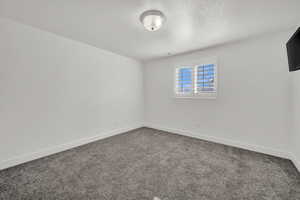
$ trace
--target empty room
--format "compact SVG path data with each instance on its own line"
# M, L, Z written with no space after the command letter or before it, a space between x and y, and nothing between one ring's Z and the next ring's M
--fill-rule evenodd
M300 200L300 0L293 0L86 0L0 0L0 200Z

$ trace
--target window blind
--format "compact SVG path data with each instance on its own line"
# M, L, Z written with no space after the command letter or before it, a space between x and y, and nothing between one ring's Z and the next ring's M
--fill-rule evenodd
M175 94L179 97L211 98L215 98L217 95L217 68L216 61L208 62L204 64L176 68L175 79Z
M215 65L213 64L208 64L204 65L201 65L196 67L196 78L195 91L196 93L205 92L215 92L216 89L215 84Z
M176 93L179 94L183 94L181 95L188 94L192 94L193 92L193 68L189 67L181 67L183 68L178 68L176 72Z

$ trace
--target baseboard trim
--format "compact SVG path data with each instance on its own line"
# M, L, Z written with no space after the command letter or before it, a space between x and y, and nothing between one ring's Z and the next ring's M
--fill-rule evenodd
M290 159L293 163L299 172L300 172L300 162L297 157L298 156L295 156L292 152L290 155Z
M245 144L238 142L230 140L224 139L196 133L196 132L167 127L154 124L145 123L141 123L127 127L108 131L102 133L88 138L84 138L73 141L52 147L43 149L39 151L31 153L18 156L11 159L5 160L0 162L0 170L8 168L31 161L54 154L87 144L93 142L113 136L117 135L136 129L143 127L151 128L177 134L191 137L204 140L218 143L244 149L266 154L275 156L287 159L290 159L298 170L300 173L300 162L294 154L263 147L255 145Z
M44 157L57 153L71 149L80 146L96 141L127 132L136 129L140 128L144 126L143 124L138 124L130 126L109 131L103 132L94 136L80 139L66 143L52 147L43 149L39 151L27 154L22 155L6 160L0 162L0 170L1 170L21 164L38 159Z
M144 126L150 128L156 129L168 132L177 134L191 137L204 140L222 144L235 147L252 151L256 152L270 155L287 159L290 159L290 155L288 152L275 150L275 149L263 147L257 145L247 144L240 142L226 139L210 136L197 133L193 131L179 129L166 127L164 126L156 125L158 124L145 123Z

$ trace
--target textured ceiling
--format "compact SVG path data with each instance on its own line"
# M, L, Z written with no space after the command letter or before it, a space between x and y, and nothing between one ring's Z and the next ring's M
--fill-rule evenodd
M147 60L167 56L169 52L175 54L191 51L245 38L264 33L286 29L298 25L300 21L300 0L0 0L0 15L14 19L23 23L31 25L69 38L87 43L91 45L140 60ZM144 29L139 20L139 15L144 11L150 9L158 9L164 12L167 18L165 25L158 32L149 32Z

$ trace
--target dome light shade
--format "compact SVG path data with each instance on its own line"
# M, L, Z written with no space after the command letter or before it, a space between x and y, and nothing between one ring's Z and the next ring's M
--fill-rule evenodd
M164 15L161 11L155 10L148 10L141 14L140 19L140 20L146 29L150 31L156 31L161 28L165 20L165 16Z

